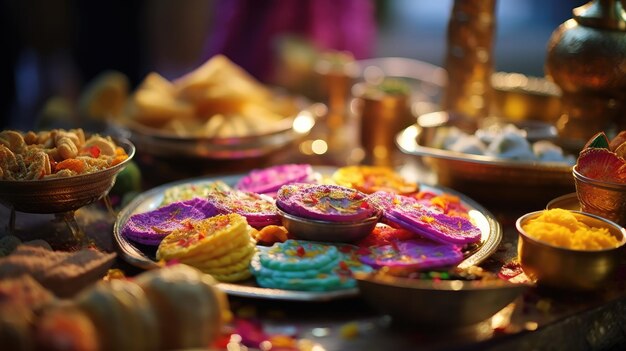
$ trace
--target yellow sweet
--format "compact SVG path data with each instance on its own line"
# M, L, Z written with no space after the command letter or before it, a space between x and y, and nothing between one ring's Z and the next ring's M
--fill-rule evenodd
M582 216L578 214L562 209L553 209L545 211L536 218L529 221L521 227L528 236L551 245L576 250L599 250L617 247L620 243L618 239L611 235L607 228L590 227L581 220Z
M238 214L221 215L198 221L191 222L183 228L174 231L163 239L157 251L157 258L166 261L175 259L181 262L197 268L203 272L211 275L220 282L232 282L247 279L252 275L247 268L256 251L256 242L250 235L256 230L249 226L245 218Z

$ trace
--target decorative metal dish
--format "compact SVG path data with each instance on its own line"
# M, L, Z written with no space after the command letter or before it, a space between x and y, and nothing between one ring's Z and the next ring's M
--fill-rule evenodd
M312 104L304 98L296 97L296 104L300 110L298 114L287 117L277 122L275 131L263 134L235 137L218 137L180 136L131 121L126 121L115 126L132 141L142 153L164 158L174 158L181 157L203 159L221 159L228 160L258 157L272 153L308 134L315 124L316 120L326 112L326 106L318 103Z
M152 269L160 267L155 258L156 248L133 243L121 235L121 230L131 215L156 209L162 202L165 190L173 186L185 184L196 184L219 180L233 186L244 174L221 177L202 177L180 181L162 185L142 193L124 208L120 211L114 226L113 234L122 258L131 264L143 269ZM480 263L492 254L497 248L502 238L502 228L492 214L483 207L466 196L447 189L423 185L421 189L438 193L447 192L458 196L463 204L469 209L469 215L482 232L481 243L472 250L467 252L465 260L458 265L461 269ZM272 299L307 301L322 301L355 296L359 293L357 289L351 289L328 292L315 292L293 291L261 288L257 286L253 279L245 282L234 284L220 282L219 287L227 293L236 296ZM316 167L315 170L323 174L332 174L335 168L327 167Z
M68 177L37 180L19 181L0 180L0 203L11 209L10 230L14 231L15 217L15 211L40 214L55 214L66 221L75 237L81 238L82 234L76 223L73 212L82 207L104 198L115 183L116 176L135 155L135 147L130 141L120 138L113 138L117 145L123 148L128 156L126 160L110 168L91 173Z
M505 203L510 207L528 207L543 208L546 203L557 196L574 191L574 181L572 175L572 166L561 163L526 161L512 161L489 156L467 154L426 146L420 143L423 128L417 124L404 129L396 138L396 143L401 151L406 154L422 157L425 163L431 167L438 177L438 184L455 189L462 193L487 205L495 205Z
M491 317L517 298L529 286L522 284L514 284L500 280L481 281L445 280L439 281L414 279L374 273L369 274L357 273L356 278L362 296L371 306L401 322L408 322L426 328L450 328L466 326L478 323Z

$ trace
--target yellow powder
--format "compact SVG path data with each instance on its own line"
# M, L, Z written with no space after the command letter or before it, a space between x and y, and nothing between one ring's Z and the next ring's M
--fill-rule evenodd
M552 245L577 250L599 250L617 247L619 243L618 239L611 235L607 228L602 228L590 227L586 224L578 220L577 215L569 211L561 209L553 209L545 211L539 216L523 225L522 228L528 236Z

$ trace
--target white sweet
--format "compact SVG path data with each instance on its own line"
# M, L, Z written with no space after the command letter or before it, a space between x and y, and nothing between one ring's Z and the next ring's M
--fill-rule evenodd
M484 155L486 151L487 147L477 136L473 135L469 135L465 134L458 138L451 146L450 144L449 150L459 152L470 154L480 155Z
M518 128L512 124L508 124L504 126L498 125L494 125L478 130L472 135L466 133L455 127L450 127L446 128L436 136L434 144L448 150L467 154L484 155L505 159L513 160L536 161L566 163L571 165L575 164L575 156L571 155L564 155L562 149L558 146L549 141L545 140L539 141L532 144L526 139L526 131Z
M547 140L543 140L541 141L535 142L532 146L534 154L536 155L539 160L546 162L561 162L571 164L573 165L575 162L575 157L572 155L565 156L562 149L558 146Z
M491 156L509 159L522 160L535 160L536 157L531 148L530 144L525 137L513 131L510 131L497 135L489 145L487 149L486 154Z
M507 124L503 127L499 124L492 124L490 126L476 130L475 135L482 141L486 144L490 144L499 136L503 134L516 134L520 136L525 138L527 133L522 129L517 128L514 124Z

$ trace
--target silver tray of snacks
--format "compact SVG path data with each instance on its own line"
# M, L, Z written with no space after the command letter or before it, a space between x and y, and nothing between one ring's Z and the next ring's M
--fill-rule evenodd
M155 269L170 264L167 248L173 246L183 247L184 256L175 256L174 261L195 265L212 273L220 282L218 287L231 295L255 298L306 301L324 301L355 296L359 293L354 280L338 288L315 291L304 288L272 288L260 285L259 279L265 275L240 275L242 271L238 269L235 280L233 275L222 275L225 270L216 266L220 260L204 260L201 254L194 253L198 240L172 234L197 229L199 224L190 225L187 221L181 228L167 234L156 231L157 235L164 234L164 238L157 242L147 241L130 233L128 228L136 225L140 217L151 223L149 227L154 226L155 216L166 217L168 222L180 214L177 199L190 199L195 202L199 193L205 199L235 196L237 201L236 209L249 208L245 204L247 195L237 192L246 183L242 179L259 177L256 169L250 173L215 177L202 177L184 180L162 185L142 193L120 212L114 226L114 238L118 245L121 257L131 264L143 269ZM478 264L494 253L502 238L502 231L500 225L489 211L466 196L444 188L419 184L419 191L414 188L414 197L427 201L450 201L451 206L446 206L447 210L461 209L467 221L472 223L477 238L473 243L458 247L456 267L465 268ZM336 250L353 258L344 260L355 273L361 265L365 272L373 270L361 259L353 259L366 250L370 261L374 262L381 257L376 256L376 250L369 251L369 242L392 235L382 231L383 227L392 228L379 223L380 230L375 238L370 234L359 241L337 242L303 240L287 232L287 238L277 239L281 234L280 227L269 225L253 234L251 244L255 253L250 263L241 267L246 274L248 269L252 271L263 259L261 255L271 255L281 248L297 245L284 251L283 255L296 254L301 258L287 263L305 261L309 253L335 246ZM307 181L313 181L320 186L336 186L335 168L297 165L278 165L267 169L282 169L298 167L307 167L313 170L314 177L307 177ZM268 201L265 206L277 206L273 199L264 193L259 197ZM196 239L206 242L207 231ZM236 267L238 263L230 261L226 267ZM213 221L221 215L202 220ZM225 242L218 247L227 247L231 245ZM231 256L220 257L236 257L235 249ZM256 225L248 218L251 226ZM231 202L225 199L221 204ZM351 186L350 191L358 191ZM315 277L325 277L324 273ZM174 211L168 212L170 206ZM266 233L266 228L272 228ZM343 221L336 224L343 225Z

